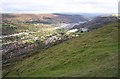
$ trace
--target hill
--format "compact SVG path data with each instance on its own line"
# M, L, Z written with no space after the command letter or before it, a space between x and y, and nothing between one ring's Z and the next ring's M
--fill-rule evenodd
M34 55L30 57L24 59L12 65L5 67L3 67L3 76L11 77L15 76L20 77L64 77L73 77L77 76L86 77L114 77L118 75L118 68L117 70L118 64L118 27L117 23L114 23L103 26L103 27L84 34L79 37L71 39L60 44L44 50L44 49L41 51L36 51L37 54Z
M85 16L79 15L74 15L70 14L72 15L68 14L2 14L2 18L3 20L7 20L12 21L10 20L14 21L18 21L29 22L38 22L43 21L41 22L55 23L62 23L60 22L65 23L72 23L70 22L75 23L81 21L88 21L88 18L83 17Z
M107 24L112 23L117 21L117 17L111 16L99 16L95 18L90 21L86 22L85 23L74 26L73 29L78 28L76 29L84 28L88 28L90 30L96 29L101 27Z

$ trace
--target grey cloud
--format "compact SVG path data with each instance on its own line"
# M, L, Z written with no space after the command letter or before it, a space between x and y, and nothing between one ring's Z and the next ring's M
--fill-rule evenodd
M111 0L103 0L105 1L99 0L93 0L95 1L91 0L36 0L38 1L34 0L2 0L2 2L1 0L2 4L0 4L1 8L2 6L3 12L31 12L31 11L35 12L33 11L38 12L49 12L47 13L52 12L100 12L98 13L105 12L117 12L117 2L118 0L115 1ZM101 11L104 10L106 11Z

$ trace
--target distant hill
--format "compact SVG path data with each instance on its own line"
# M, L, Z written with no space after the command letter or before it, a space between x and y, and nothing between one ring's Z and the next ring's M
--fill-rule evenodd
M43 22L54 23L74 23L82 21L87 21L90 19L83 17L85 16L79 15L74 15L70 14L72 15L68 14L2 14L2 19L5 20L9 20L10 22L10 20L14 21L18 21L31 22L38 22L43 21L41 22L45 21Z
M110 23L117 22L117 17L111 16L99 16L95 18L90 21L87 22L79 25L75 25L73 28L73 29L78 28L76 29L85 28L83 27L90 29L88 30L96 29L105 25L106 24Z
M44 50L40 51L38 49L37 54L36 54L21 61L17 62L17 63L7 67L3 67L3 78L4 76L13 77L54 77L114 77L118 76L118 24L116 23L110 23L112 24L108 24L100 28L84 34L79 37L71 39L60 44Z

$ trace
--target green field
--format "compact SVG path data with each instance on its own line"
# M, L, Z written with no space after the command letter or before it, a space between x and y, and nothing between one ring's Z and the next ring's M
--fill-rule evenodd
M34 56L29 57L17 62L16 64L11 65L8 67L3 68L3 76L12 77L64 77L88 77L114 77L118 75L118 52L118 27L117 23L112 23L114 24L109 24L103 27L84 34L79 37L71 39L60 44L54 46L47 49L43 49L40 52L38 48L37 54L33 55Z

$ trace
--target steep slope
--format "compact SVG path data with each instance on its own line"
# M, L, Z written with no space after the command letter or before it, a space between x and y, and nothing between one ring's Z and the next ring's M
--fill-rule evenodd
M45 50L41 51L37 50L38 54L32 56L22 60L23 61L18 62L15 64L8 67L3 68L3 76L10 76L8 77L14 76L33 77L52 77L65 76L69 77L74 76L86 76L84 77L92 76L101 77L99 76L106 77L113 77L117 76L117 74L118 68L117 70L118 62L118 27L117 23L112 23L114 24L110 24L98 29L92 31L84 34L85 35L79 36L81 37L71 39L60 44Z

